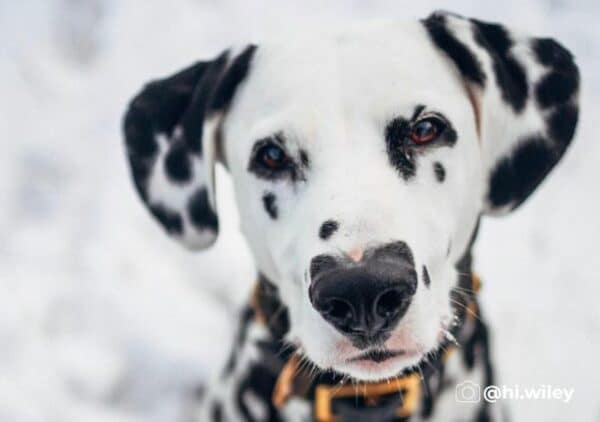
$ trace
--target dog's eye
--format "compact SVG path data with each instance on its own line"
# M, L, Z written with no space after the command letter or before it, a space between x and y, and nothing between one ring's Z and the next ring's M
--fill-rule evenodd
M445 127L444 121L436 117L428 117L420 120L413 125L410 132L410 138L414 143L419 145L428 143L436 139L443 131Z
M256 157L257 161L263 166L268 169L272 171L276 171L286 169L288 166L290 161L289 158L281 147L273 143L268 143L260 148L257 152Z

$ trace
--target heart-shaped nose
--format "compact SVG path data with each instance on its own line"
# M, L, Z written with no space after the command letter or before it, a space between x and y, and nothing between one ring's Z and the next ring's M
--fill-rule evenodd
M355 346L362 348L374 343L383 342L407 310L416 289L416 273L413 267L405 262L395 263L388 260L382 261L375 259L364 264L345 268L334 267L314 278L311 284L310 297L313 307L332 325L339 331L350 338Z

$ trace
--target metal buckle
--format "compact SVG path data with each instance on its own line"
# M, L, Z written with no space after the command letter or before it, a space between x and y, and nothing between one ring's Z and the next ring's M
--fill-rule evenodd
M418 373L413 373L408 375L391 380L377 383L365 383L358 387L351 384L330 386L322 385L317 386L315 392L315 417L318 422L335 422L339 419L333 414L332 407L332 399L341 398L363 396L368 403L376 404L379 397L394 393L401 394L401 406L397 409L396 414L400 418L409 416L416 411L420 396L420 379Z

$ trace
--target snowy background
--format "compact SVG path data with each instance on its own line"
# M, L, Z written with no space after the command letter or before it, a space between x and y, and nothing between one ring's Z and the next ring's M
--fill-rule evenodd
M134 194L125 165L119 122L126 103L145 80L173 72L199 58L211 57L229 44L268 37L282 27L308 30L309 26L394 16L404 19L426 16L432 9L449 6L429 1L301 1L187 0L171 1L99 0L0 0L0 303L0 422L185 421L199 386L222 361L229 346L236 306L245 298L252 281L252 267L238 231L229 184L223 176L219 188L223 233L216 247L206 253L190 254L163 235ZM523 208L507 218L485 220L476 250L477 268L485 281L481 296L492 327L497 364L503 384L529 386L544 384L576 389L572 402L540 401L510 402L515 421L600 421L600 330L599 215L600 144L595 128L600 100L600 4L595 0L572 2L553 0L488 2L463 0L452 2L454 12L507 23L559 39L575 53L583 75L582 117L577 139L558 168Z

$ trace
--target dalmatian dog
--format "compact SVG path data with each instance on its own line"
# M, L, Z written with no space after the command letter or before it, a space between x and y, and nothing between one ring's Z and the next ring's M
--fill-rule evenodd
M205 390L197 420L231 421L238 420L498 420L504 416L494 405L460 396L457 386L467 382L482 388L493 383L487 328L479 308L475 318L468 317L476 305L472 282L471 252L480 220L485 215L503 215L518 207L534 191L560 159L572 140L577 123L579 74L571 54L552 38L536 38L504 26L438 11L416 22L383 21L358 25L343 32L303 35L225 51L213 60L200 61L171 76L148 83L131 102L124 121L127 155L138 196L167 233L193 251L213 244L220 228L215 199L214 167L218 161L229 171L233 182L243 232L256 263L259 282L252 302L243 312L236 341L227 364ZM405 412L404 387L375 399L360 392L382 381L392 383L417 373L420 385L417 403ZM327 417L315 409L319 389L325 385L334 396L325 405ZM357 391L350 397L337 397L334 389L350 385ZM289 373L290 360L296 359L297 366Z

